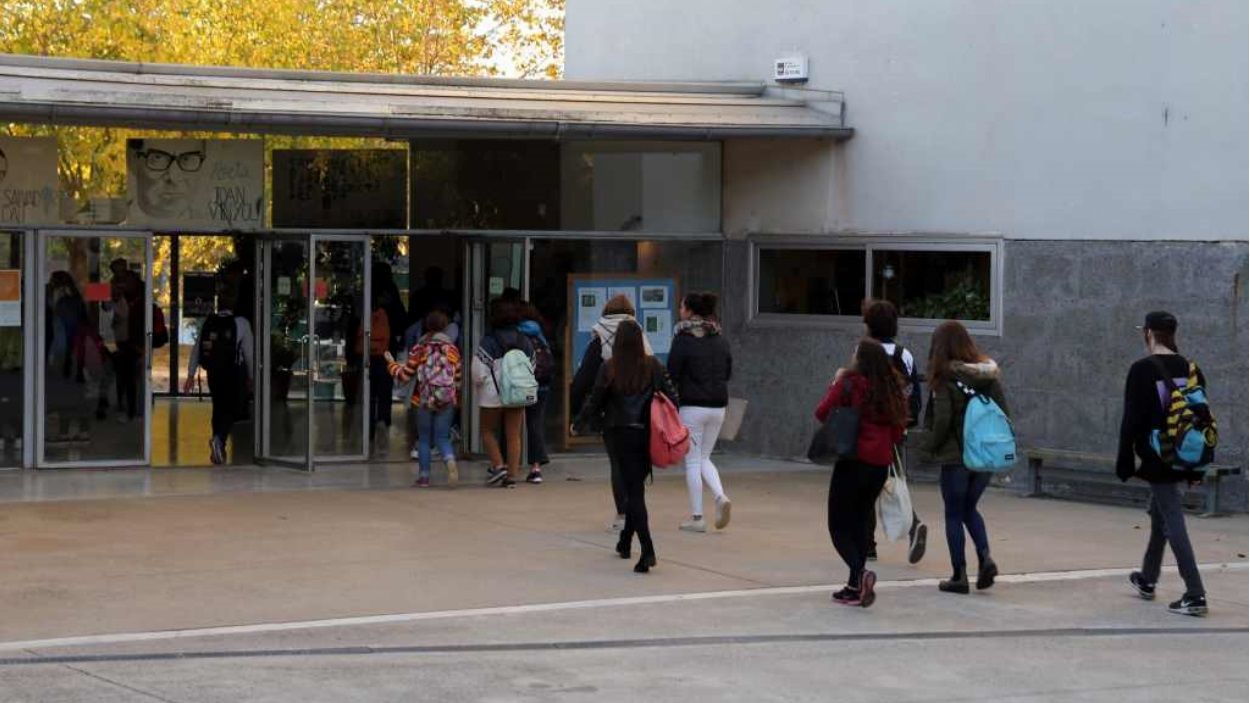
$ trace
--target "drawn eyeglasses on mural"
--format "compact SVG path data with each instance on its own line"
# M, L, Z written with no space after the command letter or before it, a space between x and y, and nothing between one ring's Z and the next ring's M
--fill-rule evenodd
M148 149L137 153L148 170L156 172L166 172L176 163L179 170L189 173L198 172L203 165L207 154L202 150L187 151L175 154L158 149Z

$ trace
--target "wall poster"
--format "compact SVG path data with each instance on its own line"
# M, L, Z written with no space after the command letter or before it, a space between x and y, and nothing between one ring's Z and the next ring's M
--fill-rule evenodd
M58 197L59 187L57 171L57 143L55 137L16 137L0 136L0 223L21 225L40 224L54 224L58 222Z
M565 428L570 424L568 394L574 374L581 363L592 338L592 331L601 315L603 307L610 298L616 295L625 295L635 306L638 321L652 348L653 353L664 363L671 348L673 329L677 315L676 307L678 282L675 278L657 278L644 275L616 274L568 274L567 319L572 322L567 328L565 344ZM583 439L565 436L565 446L578 443Z
M155 139L128 139L127 145L128 202L127 224L160 228L189 228L215 230L253 230L263 227L264 199L264 148L261 140Z

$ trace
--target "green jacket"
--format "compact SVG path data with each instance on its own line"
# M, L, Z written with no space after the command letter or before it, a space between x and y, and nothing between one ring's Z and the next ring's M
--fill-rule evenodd
M931 388L923 423L925 433L921 439L920 455L922 462L937 464L962 464L962 446L963 422L968 397L951 382L944 387ZM952 369L955 378L978 391L987 394L1010 418L1010 411L1006 402L1000 378L1000 369L993 360L975 364L953 362Z

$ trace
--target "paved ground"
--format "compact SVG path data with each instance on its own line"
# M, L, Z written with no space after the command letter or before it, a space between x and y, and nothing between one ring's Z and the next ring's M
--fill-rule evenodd
M829 605L827 587L844 576L824 532L824 472L730 473L726 482L736 502L734 524L722 534L690 535L674 530L685 509L684 482L662 475L650 493L661 565L650 575L638 576L611 554L610 501L599 473L574 461L556 470L547 485L513 490L317 490L4 504L0 517L0 700L334 701L351 700L692 700L947 700L958 698L1057 700L1247 700L1247 518L1191 519L1199 559L1206 564L1213 614L1204 620L1168 615L1163 606L1181 590L1175 573L1166 574L1156 603L1138 601L1123 586L1123 568L1134 566L1144 541L1145 516L1138 511L990 494L984 503L997 558L1009 577L991 592L960 597L937 593L932 580L946 572L946 550L935 531L930 556L916 568L904 564L901 545L883 546L878 570L885 582L877 606L866 611ZM939 499L932 486L914 487L922 515L937 518Z

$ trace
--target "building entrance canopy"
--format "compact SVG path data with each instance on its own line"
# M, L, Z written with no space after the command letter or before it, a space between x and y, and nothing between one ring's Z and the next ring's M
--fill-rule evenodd
M131 128L407 138L427 136L720 139L734 137L811 137L848 138L841 93L812 91L820 100L804 101L773 94L760 82L673 83L544 81L432 77L173 65L7 55L0 55L0 120L48 124L117 125Z

